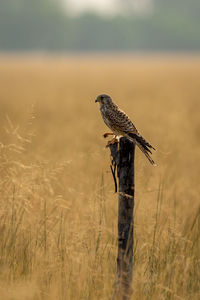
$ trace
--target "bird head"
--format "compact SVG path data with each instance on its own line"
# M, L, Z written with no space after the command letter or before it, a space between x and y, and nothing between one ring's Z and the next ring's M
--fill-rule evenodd
M111 97L105 94L102 94L100 95L96 98L95 103L98 102L101 104L103 104L108 105L112 103L112 101Z

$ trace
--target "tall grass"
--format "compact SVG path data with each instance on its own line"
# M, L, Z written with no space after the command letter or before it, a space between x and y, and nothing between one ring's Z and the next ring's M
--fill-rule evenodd
M159 167L153 169L140 152L136 152L135 238L133 293L132 299L199 299L199 281L200 275L199 260L200 246L199 242L200 222L199 192L199 116L198 111L200 107L198 98L200 67L199 60L165 61L107 60L79 60L12 60L0 61L1 102L0 125L1 140L0 149L0 283L0 299L111 299L116 269L117 241L117 200L109 168L109 153L104 147L104 141L101 137L104 129L97 107L92 103L96 95L105 91L113 95L122 108L134 119L137 127L158 150L155 159Z

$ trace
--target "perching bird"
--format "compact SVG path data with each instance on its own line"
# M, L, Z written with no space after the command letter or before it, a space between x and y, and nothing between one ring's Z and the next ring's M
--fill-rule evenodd
M112 101L111 97L105 94L101 94L103 95L99 95L96 99L95 102L99 102L100 106L100 111L103 119L105 123L112 131L112 133L106 133L105 132L104 137L110 136L108 135L112 135L115 137L110 141L108 142L108 146L116 142L118 136L124 136L128 138L128 139L136 144L145 155L148 159L152 165L156 165L152 158L150 157L149 153L153 154L152 153L150 149L156 150L155 149L155 148L144 139L140 134L126 113L119 109L119 107Z

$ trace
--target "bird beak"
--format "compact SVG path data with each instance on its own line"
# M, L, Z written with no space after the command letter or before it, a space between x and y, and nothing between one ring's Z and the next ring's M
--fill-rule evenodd
M95 103L99 102L97 98L95 101Z

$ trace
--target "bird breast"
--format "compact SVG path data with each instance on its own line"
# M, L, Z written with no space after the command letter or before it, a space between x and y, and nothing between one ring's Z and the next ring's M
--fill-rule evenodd
M111 126L111 122L110 124L108 117L106 116L110 114L109 113L107 107L104 105L103 104L100 108L100 111L103 119L105 123L108 127L112 129Z

